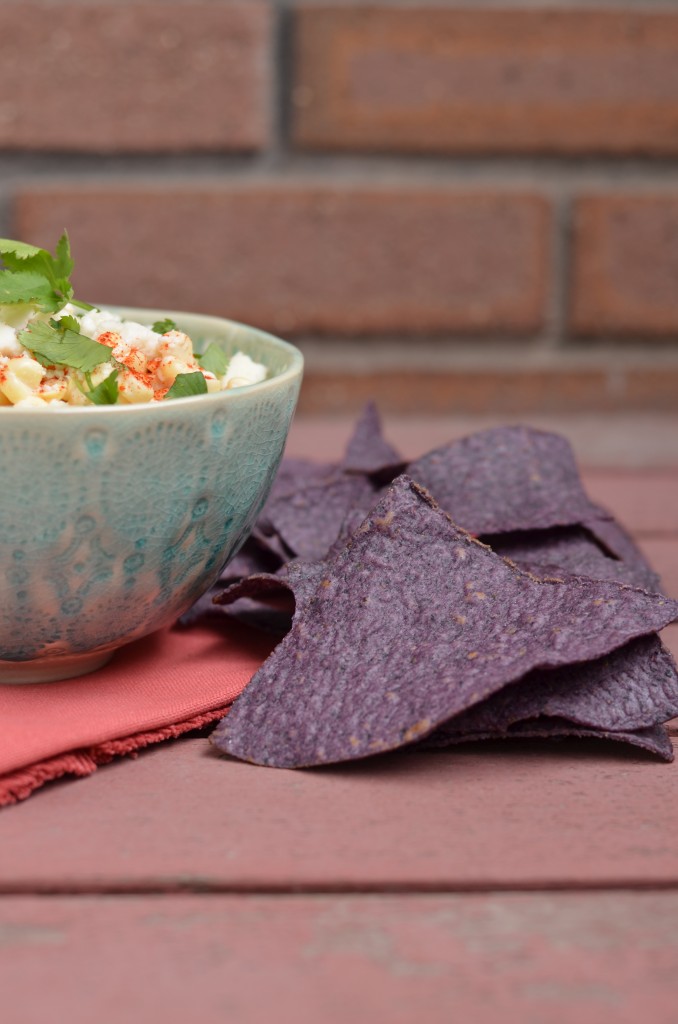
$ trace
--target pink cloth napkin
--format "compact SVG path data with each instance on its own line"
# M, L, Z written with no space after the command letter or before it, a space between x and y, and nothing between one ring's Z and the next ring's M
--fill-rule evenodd
M219 632L199 625L188 630L166 629L120 649L106 667L85 676L56 683L0 686L0 806L17 802L45 783L67 774L86 776L117 755L130 754L151 743L171 738L220 718L275 646L271 639L242 626L225 624Z

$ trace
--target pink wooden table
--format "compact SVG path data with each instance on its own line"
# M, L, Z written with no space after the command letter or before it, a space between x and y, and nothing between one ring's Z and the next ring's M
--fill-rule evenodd
M4 1024L101 1024L199 1021L203 1024L345 1024L349 1022L509 1024L635 1024L646 1017L656 1024L678 1023L678 763L669 767L604 744L523 742L466 747L438 754L403 753L345 767L296 772L268 770L220 759L203 740L187 738L110 765L87 779L51 785L23 804L0 812L0 1021ZM670 468L633 472L623 469L588 471L585 479L593 498L610 505L640 540L674 596L678 596L678 473ZM292 452L315 450L322 440L324 458L338 452L345 436L338 426L319 434L300 426L292 436ZM678 654L678 627L670 628L665 638Z

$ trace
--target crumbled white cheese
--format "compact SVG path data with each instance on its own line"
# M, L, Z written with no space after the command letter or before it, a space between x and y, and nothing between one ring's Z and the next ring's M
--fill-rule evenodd
M17 339L17 331L12 327L5 324L0 324L0 355L10 357L15 357L21 355L24 350L22 346Z
M115 332L119 334L124 342L139 349L149 358L156 358L163 335L155 332L148 327L132 321L126 321L111 313L103 310L92 310L84 313L81 317L81 333L95 339L107 332Z
M240 352L236 352L230 360L226 373L222 378L222 386L226 386L232 379L237 378L241 379L248 384L254 384L263 381L266 377L266 367L252 360L247 354Z

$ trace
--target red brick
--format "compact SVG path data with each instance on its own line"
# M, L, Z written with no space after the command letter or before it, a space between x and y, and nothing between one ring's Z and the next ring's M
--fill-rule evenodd
M71 231L76 263L75 281L80 295L96 301L204 311L252 322L279 332L394 333L467 331L531 332L542 325L546 289L545 270L549 249L549 208L537 195L467 192L441 187L341 187L242 183L198 188L48 188L23 192L18 199L13 231L17 237L51 246L65 225Z
M250 0L246 3L137 3L100 0L92 3L0 3L0 147L9 150L117 152L252 150L263 147L267 141L268 121L270 11L266 3Z
M646 13L616 10L454 10L432 7L301 6L297 16L294 89L294 138L298 145L312 148L454 152L627 153L678 154L678 14L671 12Z
M582 198L576 205L575 216L571 320L576 332L583 335L678 335L678 192L668 195L613 195Z

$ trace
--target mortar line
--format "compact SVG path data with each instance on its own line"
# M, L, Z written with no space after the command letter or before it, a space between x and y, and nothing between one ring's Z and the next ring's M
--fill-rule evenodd
M549 289L549 305L545 348L553 352L561 351L566 348L569 340L568 323L568 311L570 291L570 264L572 253L571 220L572 212L572 197L566 194L553 200L553 228L549 262L551 275Z
M0 180L2 184L51 181L55 179L91 180L100 183L150 180L162 183L183 180L203 183L212 177L217 181L268 175L282 180L335 181L337 176L345 184L405 185L415 188L420 185L499 187L508 190L531 189L553 197L573 188L604 192L609 190L674 195L677 189L678 157L651 160L608 156L574 157L531 154L434 154L295 151L286 144L288 104L282 88L278 100L283 109L275 117L277 137L273 148L253 153L202 152L104 155L68 152L0 152Z

